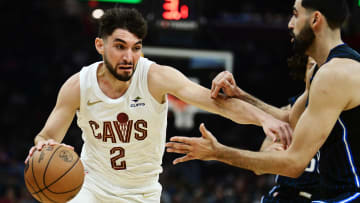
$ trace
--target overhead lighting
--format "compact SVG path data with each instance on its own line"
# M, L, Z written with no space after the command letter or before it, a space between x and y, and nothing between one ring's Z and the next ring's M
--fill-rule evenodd
M101 9L96 9L92 12L92 16L94 19L98 19L102 17L104 13L105 12Z

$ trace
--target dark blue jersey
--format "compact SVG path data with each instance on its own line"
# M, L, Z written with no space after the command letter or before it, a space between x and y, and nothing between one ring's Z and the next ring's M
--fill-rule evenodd
M319 182L319 175L317 172L317 164L318 162L315 156L311 161L308 166L300 177L296 178L291 178L283 176L277 175L275 179L276 184L268 194L264 195L263 200L262 198L262 203L287 203L298 202L302 203L311 202L311 201L319 198L320 191Z
M296 178L291 178L283 176L277 175L275 179L276 184L268 194L263 197L262 202L265 203L270 203L274 202L278 203L305 202L311 202L311 200L318 199L320 191L319 190L319 183L320 183L318 171L317 172L318 166L318 159L317 154L310 162L308 166L304 171L304 172L300 177ZM293 105L297 99L300 95L289 98L289 104ZM314 75L319 67L315 67Z
M353 193L360 192L360 114L360 106L354 108L341 113L335 125L326 141L320 149L319 153L320 159L319 165L322 199L332 199L347 193ZM348 58L360 62L360 54L345 44L342 44L332 49L327 59L326 63L335 58Z

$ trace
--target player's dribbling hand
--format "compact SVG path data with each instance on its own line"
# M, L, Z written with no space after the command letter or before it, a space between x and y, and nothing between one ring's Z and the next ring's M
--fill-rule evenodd
M40 141L36 144L38 145L33 146L29 151L29 153L27 157L24 162L26 164L31 157L35 151L41 151L44 146L48 145L52 146L58 144L60 144L60 143L59 143L52 139L48 139L50 140ZM74 147L69 145L67 145L63 143L62 142L61 145L62 145L71 149L74 150Z
M228 71L224 71L220 73L213 79L211 89L211 98L216 99L221 89L228 97L235 97L239 94L240 88L237 87L235 80L232 74Z

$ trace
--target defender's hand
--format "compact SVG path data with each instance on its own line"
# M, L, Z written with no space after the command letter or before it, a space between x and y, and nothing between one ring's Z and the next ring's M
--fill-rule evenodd
M285 146L289 146L292 140L292 134L293 132L289 124L285 122L278 120L272 117L267 118L262 124L263 129L266 135L270 137L273 142L279 142L285 145Z
M241 90L241 89L237 87L235 80L232 74L228 71L224 71L220 73L213 79L212 83L211 92L211 98L216 98L221 90L229 97L236 97L237 94L239 94L239 90Z
M185 156L178 158L173 161L173 164L184 162L191 160L197 159L204 160L215 160L216 150L217 145L219 144L214 136L206 129L204 124L202 123L199 128L202 135L202 137L178 137L180 136L172 137L166 145L167 149L167 152L185 154Z

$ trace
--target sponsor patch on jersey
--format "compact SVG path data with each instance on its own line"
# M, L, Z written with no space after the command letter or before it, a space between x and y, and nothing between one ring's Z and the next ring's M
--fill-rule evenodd
M139 96L138 96L131 100L132 102L130 105L130 107L136 107L145 106L145 103L139 102L142 98Z

